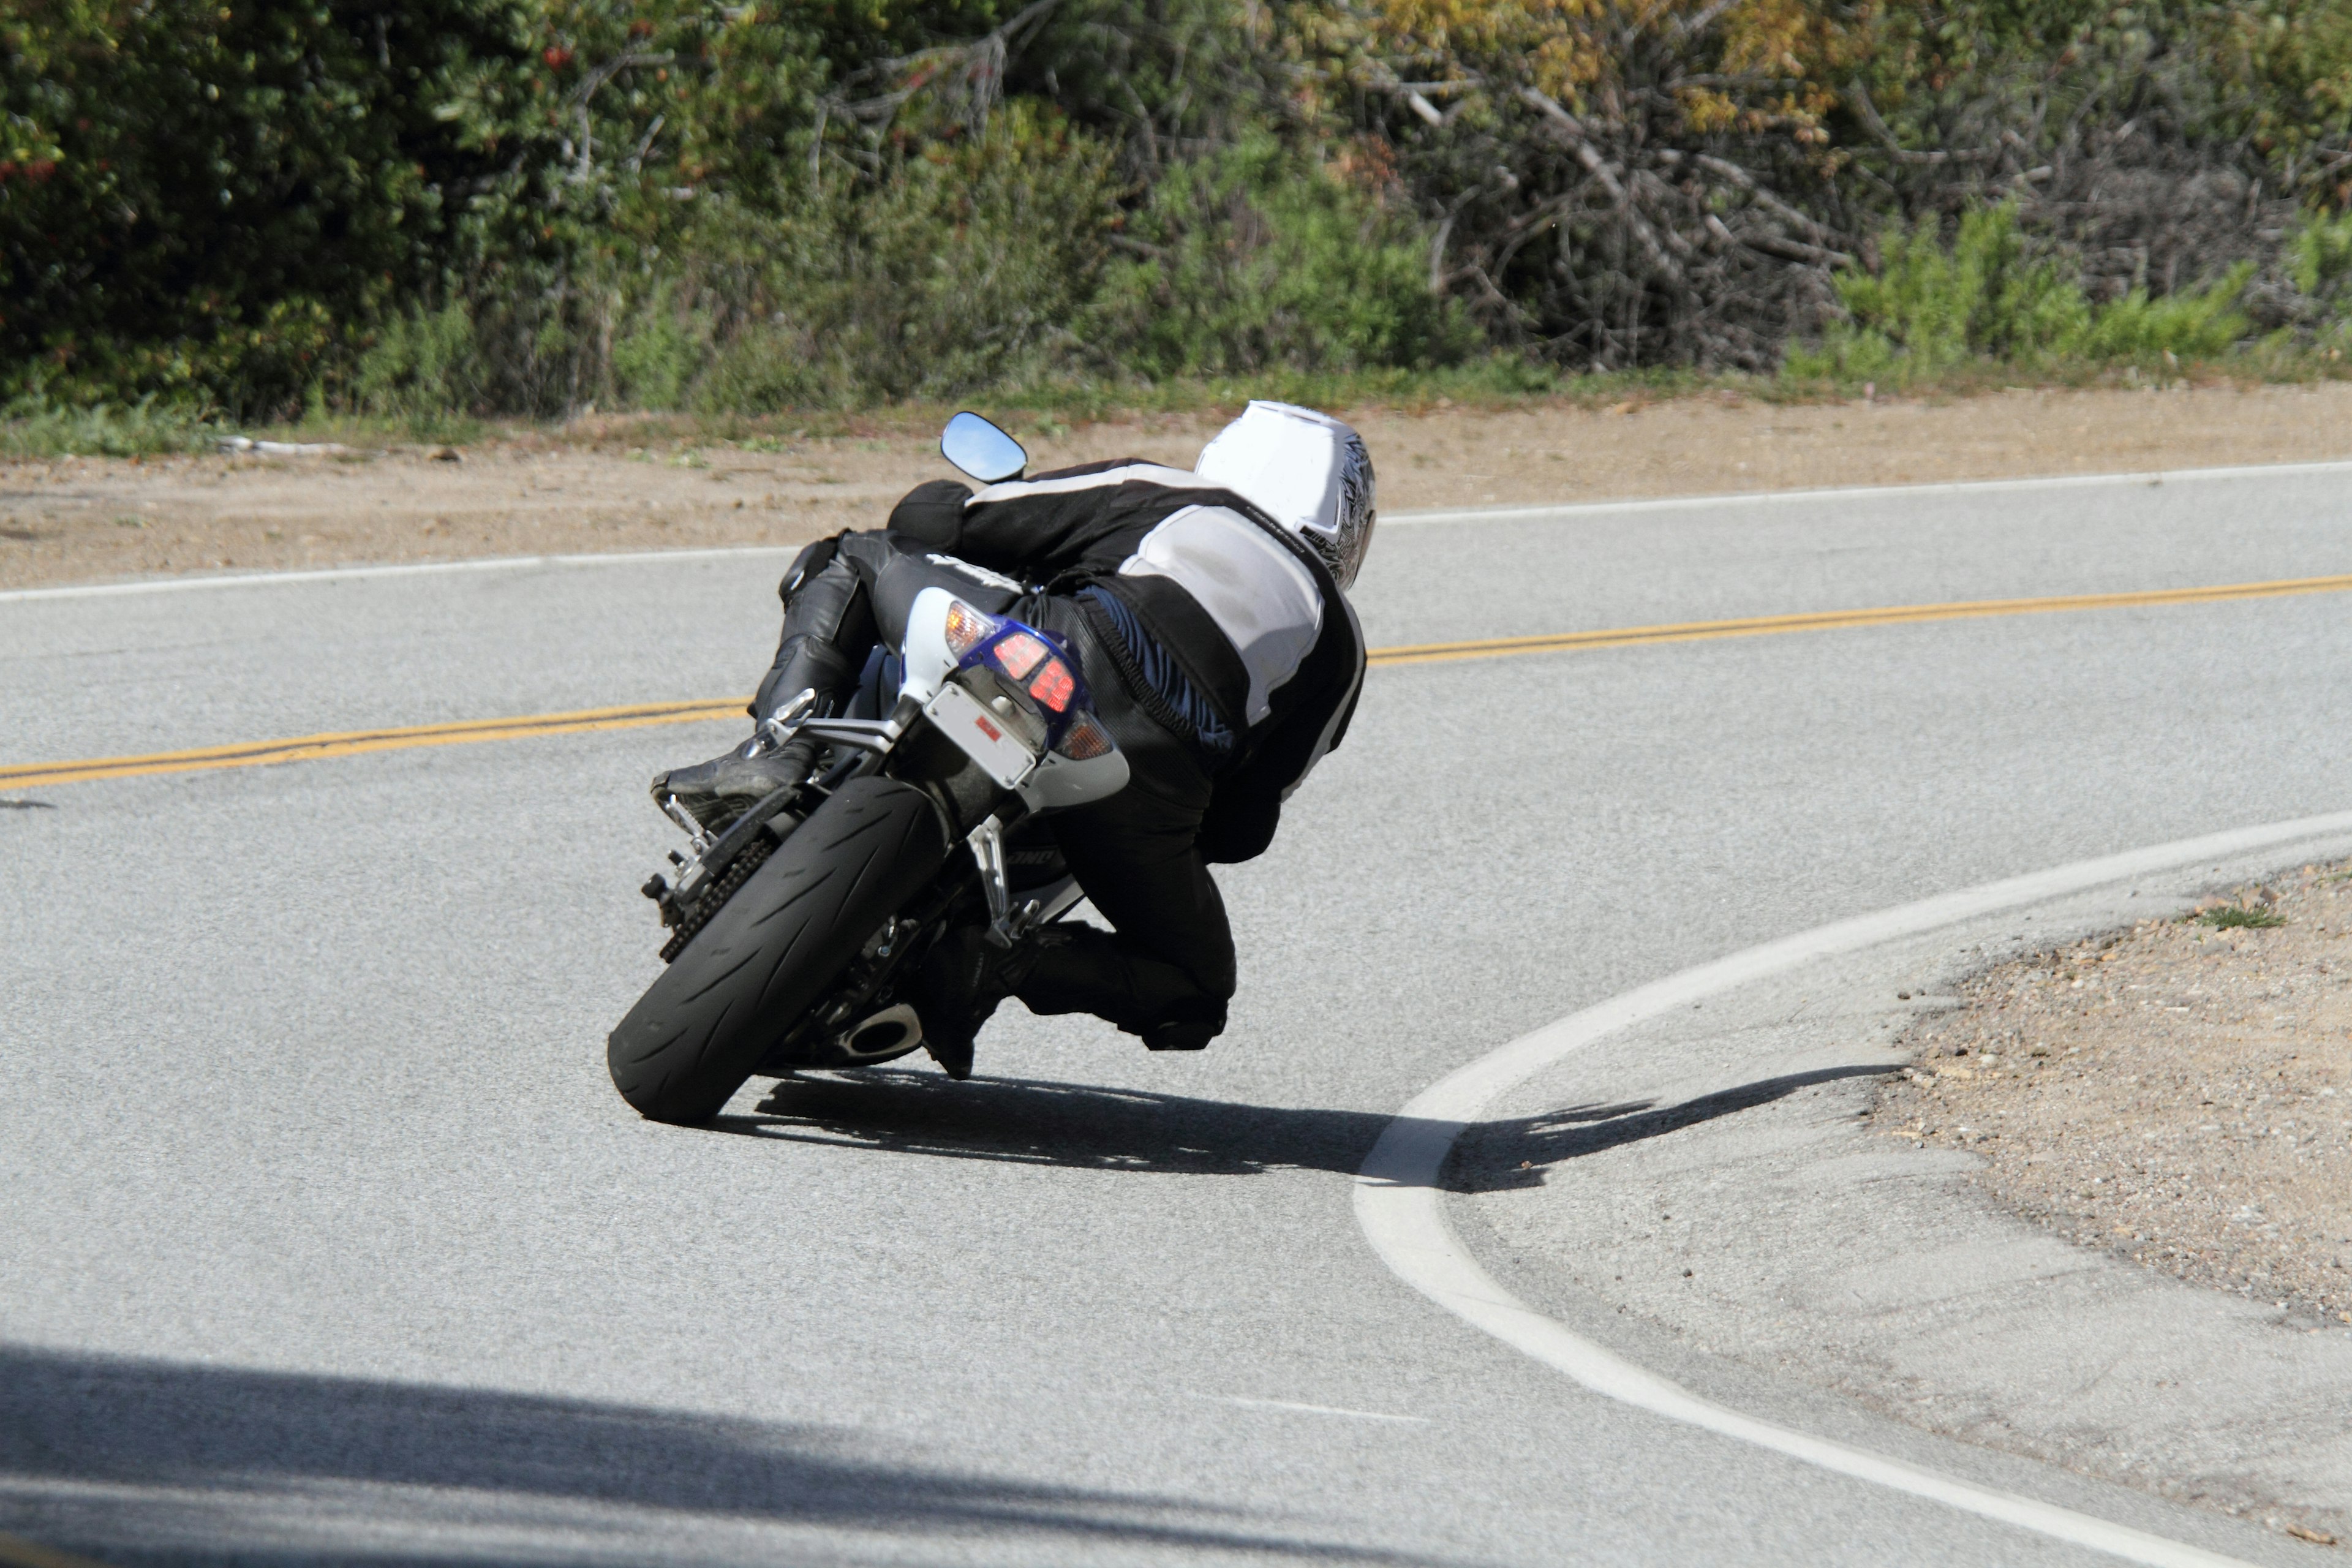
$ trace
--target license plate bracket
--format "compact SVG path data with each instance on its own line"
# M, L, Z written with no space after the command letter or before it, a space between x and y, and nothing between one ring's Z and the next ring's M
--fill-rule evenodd
M1017 789L1037 764L1039 756L1013 735L1001 717L989 710L961 685L950 679L924 709L924 716L952 741L997 784L1007 790Z

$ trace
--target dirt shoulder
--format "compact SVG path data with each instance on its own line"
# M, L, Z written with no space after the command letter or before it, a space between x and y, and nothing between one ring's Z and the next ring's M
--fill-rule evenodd
M476 447L448 460L424 449L357 452L338 457L32 460L0 465L0 589L213 570L803 542L846 526L873 526L911 483L946 474L929 428L877 426L871 435L771 437L737 444L633 446L629 426L524 436ZM1379 469L1383 510L1396 510L2352 458L2352 383L2305 386L2011 392L1954 401L1777 405L1718 395L1598 410L1562 403L1495 410L1357 411ZM1041 468L1131 454L1188 466L1220 417L1203 415L1018 429Z
M1874 1118L1888 1135L1969 1151L1984 1162L1979 1180L2003 1205L2070 1239L2318 1321L2352 1323L2352 863L2318 868L2212 903L2201 919L2154 921L1987 972L1962 989L1961 1005L1913 1029L1916 1063L1882 1092ZM2208 921L2251 918L2279 924L2218 928Z

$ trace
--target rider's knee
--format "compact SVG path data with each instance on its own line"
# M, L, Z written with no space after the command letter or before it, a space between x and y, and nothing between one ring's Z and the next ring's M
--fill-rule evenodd
M1143 1032L1143 1040L1147 1049L1154 1051L1191 1051L1203 1049L1223 1029L1223 1021L1181 1021L1159 1024Z
M1223 1031L1228 1016L1227 1004L1231 992L1221 997L1203 994L1171 999L1160 1009L1160 1018L1137 1031L1150 1050L1160 1051L1200 1050Z

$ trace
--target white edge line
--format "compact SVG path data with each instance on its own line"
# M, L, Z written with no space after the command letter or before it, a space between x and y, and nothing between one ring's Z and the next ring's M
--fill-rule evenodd
M2033 489L2158 484L2284 476L2316 476L2352 472L2352 460L2326 460L2294 464L2251 465L2191 469L2032 477L1692 495L1646 499L1428 510L1381 514L1381 526L1544 519L1674 510L1766 503L1816 503L1901 496L1920 497L2001 493Z
M1428 1424L1432 1418L1426 1416L1369 1411L1267 1398L1209 1394L1201 1396L1217 1402L1247 1408L1267 1409L1362 1420L1411 1424Z
M1618 1355L1520 1301L1487 1273L1457 1240L1445 1221L1439 1182L1454 1143L1493 1099L1577 1050L1638 1023L1814 961L2095 888L2332 834L2352 833L2352 813L2342 812L2186 839L2010 879L1822 926L1670 975L1546 1026L1450 1074L1407 1103L1385 1129L1355 1179L1354 1212L1364 1233L1385 1264L1417 1290L1476 1327L1604 1396L1835 1472L2155 1568L2242 1568L2240 1561L2032 1499L1966 1481L1728 1409Z
M2059 476L1769 491L1386 513L1380 520L1384 526L1570 518L1777 503L1821 502L1904 496L1991 494L2026 490L2352 472L2352 460L2125 473ZM604 565L745 556L796 551L799 545L744 546L509 557L147 579L131 582L0 591L0 603L81 598L468 572Z
M0 591L0 603L110 596L211 589L260 587L283 584L480 572L531 570L727 558L795 552L800 545L747 545L742 546L507 557L366 565L276 572L231 573L119 583Z

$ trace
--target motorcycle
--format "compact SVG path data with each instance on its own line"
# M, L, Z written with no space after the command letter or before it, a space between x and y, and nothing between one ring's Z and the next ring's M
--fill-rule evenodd
M751 1077L874 1067L922 1047L922 1023L904 993L927 952L953 931L978 925L1000 947L1067 914L1082 896L1053 843L1050 814L1108 796L1128 784L1129 763L1095 712L1076 649L1053 636L931 585L913 598L901 648L876 648L858 695L839 717L814 714L807 693L761 727L760 745L816 742L807 776L760 801L720 832L708 834L673 797L663 807L690 839L643 888L670 934L660 953L667 965L608 1038L608 1068L621 1096L648 1119L684 1125L709 1121ZM941 433L941 454L982 485L1019 477L1028 463L1020 443L975 414L959 413Z

